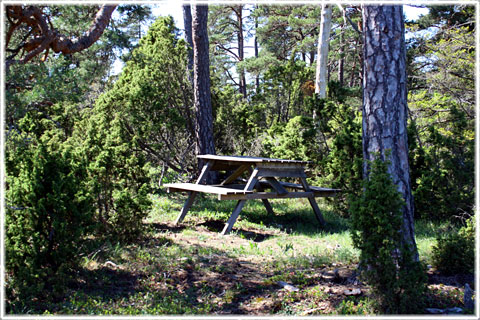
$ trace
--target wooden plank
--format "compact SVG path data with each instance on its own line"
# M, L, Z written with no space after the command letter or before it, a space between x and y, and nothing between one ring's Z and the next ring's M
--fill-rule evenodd
M325 194L329 194L333 196L337 193L341 192L343 190L339 189L325 188L323 187L309 186L310 190L314 192L314 193ZM279 181L279 182L283 187L293 189L302 189L303 191L303 187L301 184L297 184L293 183ZM267 182L269 181L260 180L259 183L263 186L269 186L271 185Z
M175 222L175 225L177 225L182 222L185 216L189 210L193 203L197 193L195 192L189 191L189 193L188 197L177 218Z
M275 192L257 192L242 194L233 194L219 195L218 198L220 200L242 200L265 199L275 199L298 198L311 198L315 197L315 193L310 191L311 192L288 192L287 194L281 195Z
M197 158L222 161L238 162L257 163L289 163L308 164L308 161L292 160L283 159L267 158L258 157L238 156L229 156L213 155L207 154L209 155L198 155Z
M264 169L283 170L304 170L304 165L300 163L256 163L257 167L260 169Z
M293 169L281 170L265 168L259 168L259 177L288 177L299 178L306 177L305 173L304 173L303 169Z
M249 164L244 164L239 167L228 177L221 183L221 185L225 185L230 183L234 181L246 171L250 168L251 165Z
M288 191L273 177L267 177L266 179L279 195L283 195L288 193Z
M247 191L239 189L229 188L216 186L204 185L189 183L174 183L168 184L163 185L167 188L167 192L186 191L191 191L216 194L222 195L231 194L243 194L253 192L251 191Z

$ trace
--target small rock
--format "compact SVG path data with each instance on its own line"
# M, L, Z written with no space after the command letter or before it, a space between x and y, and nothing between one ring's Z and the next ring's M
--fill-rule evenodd
M466 309L474 310L474 303L473 296L474 292L473 291L470 287L468 283L465 284L464 297L464 305Z
M463 313L463 309L458 307L454 307L452 308L448 308L444 311L446 311L446 313L451 314L458 314Z
M300 290L296 287L292 285L282 281L279 281L276 283L285 289L292 292L293 291L298 291Z
M344 295L349 296L354 296L361 295L362 293L361 289L357 288L355 288L351 290L344 290L343 293Z
M300 315L304 316L309 315L318 311L325 310L326 308L325 304L324 306L323 306L316 308L306 310Z
M322 278L328 281L333 281L335 278L335 273L330 271L326 272L322 275Z
M118 265L111 261L106 261L104 264L105 267L110 266L114 268L115 270L118 266Z
M433 308L426 308L425 311L431 314L443 314L444 312L444 310L443 309Z

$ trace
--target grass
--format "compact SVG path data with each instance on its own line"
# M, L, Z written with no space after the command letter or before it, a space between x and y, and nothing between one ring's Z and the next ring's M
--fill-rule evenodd
M306 198L272 201L275 215L268 215L261 201L248 201L230 236L218 235L235 205L235 201L217 201L213 197L199 196L181 226L172 226L185 198L183 194L154 196L152 212L145 221L147 232L143 238L133 243L105 243L84 258L82 265L67 286L63 299L38 301L34 304L20 304L10 307L9 312L50 314L129 315L147 314L151 315L172 314L243 314L307 315L324 314L376 314L375 304L366 286L348 283L347 278L333 278L335 270L354 271L360 253L352 245L347 220L330 211L329 205L319 202L326 221L326 227L320 228ZM417 242L422 262L431 263L431 248L440 225L420 221L416 223ZM459 301L441 290L431 294L432 300L439 296L443 305L457 306ZM353 286L362 288L363 294L357 297L343 296L343 291ZM289 292L277 286L280 280L297 287L299 291Z
M357 263L359 252L353 246L350 235L348 221L331 211L327 205L319 203L327 224L325 229L320 228L306 199L272 200L276 216L269 216L260 201L250 201L246 203L239 220L235 225L235 229L252 229L266 231L283 231L283 233L256 245L235 250L244 254L271 255L281 255L280 252L286 252L286 248L290 249L290 254L300 253L305 256L328 257L328 262ZM216 201L213 197L202 196L194 205L185 219L184 223L188 225L200 221L226 221L235 205L235 201ZM437 232L445 227L445 223L420 220L415 225L417 244L421 261L427 264L432 264L432 248L435 243ZM165 222L174 221L182 205L177 196L158 197L155 202L155 208L147 221ZM190 229L183 231L193 235L197 232ZM244 237L243 233L235 233L240 237ZM272 245L273 241L277 245Z

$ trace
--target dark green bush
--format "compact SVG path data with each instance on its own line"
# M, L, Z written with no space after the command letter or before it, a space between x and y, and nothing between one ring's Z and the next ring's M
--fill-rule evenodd
M96 232L97 236L129 241L138 238L144 230L143 221L147 214L151 203L148 196L150 190L149 165L139 147L136 139L127 134L120 115L111 116L101 107L97 106L88 113L80 126L87 131L82 132L80 128L75 132L73 140L88 162L88 185L95 199L96 211L94 219L98 222Z
M79 155L69 146L57 140L58 131L48 131L39 139L22 134L12 134L7 142L6 153L6 177L5 256L7 293L10 303L17 299L25 301L32 297L61 294L60 284L65 278L65 273L79 260L79 252L85 235L90 231L93 224L92 216L94 211L93 200L85 184L86 166L80 159Z
M475 216L473 216L466 221L466 225L457 232L452 231L441 234L437 239L437 243L433 248L433 259L435 267L440 271L448 275L463 273L473 273L475 266Z
M381 307L385 313L395 314L402 313L414 313L419 311L422 306L422 297L426 289L424 269L419 262L415 261L413 253L403 239L402 231L402 208L404 201L401 195L397 190L387 170L389 162L378 159L370 163L370 171L369 178L363 182L363 192L358 199L350 198L350 211L352 219L352 238L355 247L361 250L360 265L364 279L371 285Z

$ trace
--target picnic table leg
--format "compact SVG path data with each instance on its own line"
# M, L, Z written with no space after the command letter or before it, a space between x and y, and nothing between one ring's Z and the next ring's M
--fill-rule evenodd
M232 229L234 224L236 221L246 201L247 200L239 200L236 206L226 224L221 234L224 235L228 234ZM257 168L255 168L255 169L252 173L244 189L245 191L249 191L253 190L256 185L258 181L258 172L259 172Z
M268 214L273 215L274 215L274 212L270 202L266 199L262 199L262 201L268 213Z
M312 197L308 197L308 199L310 203L318 221L322 227L325 225L325 221L316 201L313 195ZM305 177L301 177L300 180L303 187L306 192L312 191L311 190L307 182Z
M226 235L227 234L232 230L233 226L237 219L246 201L247 200L239 200L235 208L232 213L232 214L225 225L225 226L222 232L221 233L222 235Z
M188 197L184 204L183 208L181 210L179 215L176 220L175 225L177 225L182 222L186 214L192 205L196 197L197 193L198 192L190 191L188 193ZM199 184L203 182L214 163L214 160L209 160L204 166L195 184Z
M214 163L214 160L209 160L204 166L196 182L196 184L200 184L204 181L207 176L208 173L212 167Z
M177 225L182 222L186 214L192 205L197 194L197 192L191 191L188 192L188 197L182 209L181 210L179 215L176 220L175 225Z
M269 203L268 199L261 199L268 213L269 214L274 215L273 206L272 208L270 201ZM260 192L262 192L266 189L260 185L261 184L257 182L257 184L255 188Z

